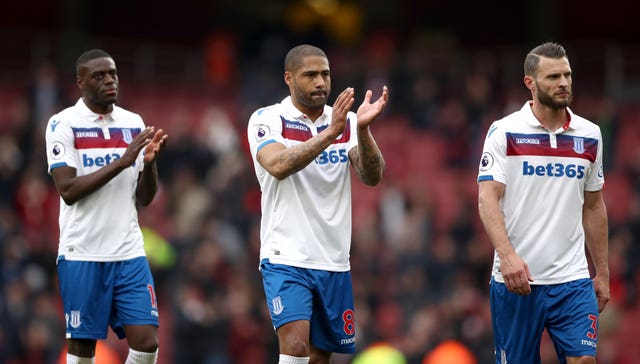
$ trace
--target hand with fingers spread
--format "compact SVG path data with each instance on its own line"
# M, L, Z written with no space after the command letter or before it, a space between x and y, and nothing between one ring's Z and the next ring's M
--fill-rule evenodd
M361 127L367 126L381 114L385 107L387 103L388 99L388 87L384 85L382 94L375 102L371 103L372 96L373 94L371 90L366 90L364 101L359 107L357 111L358 122L358 126Z
M146 147L151 141L154 131L154 127L146 127L137 135L129 145L122 156L119 160L119 162L126 166L131 166L136 160L142 149Z
M160 152L165 148L167 139L168 139L168 135L164 133L163 129L159 129L154 133L152 138L147 145L144 151L144 163L146 164L155 161Z
M337 134L339 134L343 132L346 125L347 115L353 105L354 101L354 88L348 87L339 94L335 101L333 105L332 119L331 122L330 127L334 128Z

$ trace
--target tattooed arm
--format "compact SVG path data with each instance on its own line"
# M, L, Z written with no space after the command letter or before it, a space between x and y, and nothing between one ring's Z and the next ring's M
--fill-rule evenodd
M349 151L349 155L351 162L362 181L367 185L374 186L382 179L385 163L383 156L374 139L369 126L382 112L388 100L388 89L384 85L381 97L373 103L371 103L372 91L368 90L365 95L365 99L358 109L357 114L358 123L357 130L358 146L353 148Z
M354 168L363 182L368 185L373 186L377 184L381 180L385 164L382 154L375 141L368 126L362 128L358 127L358 146L353 148L349 152L349 157Z
M332 119L331 123L327 128L310 139L293 147L287 148L283 145L278 143L273 143L265 146L257 153L257 160L261 166L277 179L281 180L303 169L310 163L335 140L338 135L343 132L346 124L346 116L354 101L353 96L354 92L352 88L346 88L338 97L333 106Z

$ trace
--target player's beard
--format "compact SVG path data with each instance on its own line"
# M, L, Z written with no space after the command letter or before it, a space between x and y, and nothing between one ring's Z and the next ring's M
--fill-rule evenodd
M567 98L561 101L555 101L552 95L541 90L539 86L536 83L536 96L540 104L544 105L554 110L561 110L567 107L571 104L572 100L572 93L571 88L567 89L568 94Z
M294 86L294 96L298 104L302 105L305 108L310 111L315 111L323 109L327 101L328 95L328 90L326 90L323 97L313 97L311 93L307 93L300 89Z

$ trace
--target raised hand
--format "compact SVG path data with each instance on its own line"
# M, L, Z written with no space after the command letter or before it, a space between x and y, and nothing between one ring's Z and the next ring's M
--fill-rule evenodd
M168 139L168 135L164 133L162 129L158 129L155 133L152 138L147 145L144 151L144 155L143 159L144 163L149 163L155 161L159 153L163 150L166 145L166 140Z
M371 103L372 94L372 90L367 90L363 102L359 107L357 111L358 122L358 126L362 127L367 126L376 118L381 114L385 107L387 103L388 99L388 90L387 86L383 86L383 90L382 94L375 102Z
M345 127L346 123L346 116L352 106L354 102L354 88L349 87L342 91L338 96L336 100L333 105L332 118L330 126L336 129L338 133L342 133Z
M134 164L139 154L145 146L146 146L151 142L151 138L153 134L155 129L152 127L147 127L138 134L129 145L123 155L120 159L120 163L122 163L126 166L130 166Z

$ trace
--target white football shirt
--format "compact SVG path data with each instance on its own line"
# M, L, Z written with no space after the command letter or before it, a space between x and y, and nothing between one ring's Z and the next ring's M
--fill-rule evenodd
M58 254L68 260L99 261L118 261L145 255L142 235L138 222L135 198L138 177L143 168L143 155L141 152L134 165L124 170L100 189L71 205L67 205L60 197L60 213L59 217L60 237ZM142 118L138 115L116 106L109 115L94 114L80 99L76 104L51 117L46 127L46 142L48 166L49 173L60 166L67 166L75 168L78 176L89 174L121 157L132 140L145 128Z
M516 252L528 265L534 280L533 284L555 284L590 277L585 252L585 236L582 223L582 214L585 191L599 191L604 185L602 158L602 137L598 126L567 109L569 121L564 127L552 132L544 128L534 115L528 101L522 109L493 123L488 131L479 168L478 181L493 180L505 184L505 193L501 205L509 238ZM500 260L494 252L493 277L500 282L504 282L500 269Z
M248 126L248 137L256 175L262 192L261 203L262 212L260 260L267 259L272 263L283 264L305 268L333 271L346 271L350 269L349 256L351 237L351 190L348 151L357 144L357 122L355 113L349 111L346 130L311 163L303 169L279 181L257 162L257 152L268 143L280 143L287 147L295 146L313 137L326 128L331 121L332 108L325 105L323 115L313 122L293 105L291 98L287 97L280 103L259 109L251 116Z

